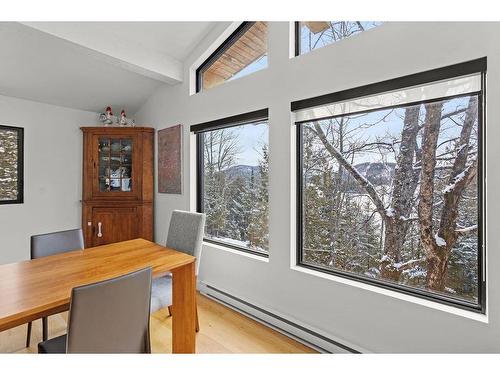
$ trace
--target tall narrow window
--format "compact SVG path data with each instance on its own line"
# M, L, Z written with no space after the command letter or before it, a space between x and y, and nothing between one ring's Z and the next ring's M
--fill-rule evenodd
M302 21L296 23L296 55L300 55L333 43L351 36L375 28L383 23L379 21Z
M260 22L244 22L197 70L196 74L197 92L215 87L227 81L233 80L244 76L267 67L267 22L258 21Z
M23 203L23 128L0 125L0 204Z
M474 62L385 82L377 86L391 91L345 100L349 96L376 90L377 84L337 94L342 101L298 110L296 114L299 153L298 262L303 266L397 289L467 308L480 310L484 307L482 238L483 196L482 150L483 116L483 73L472 73L481 68L482 60ZM411 82L429 82L429 78L436 81L409 87L401 86ZM454 71L464 76L448 78Z
M214 122L207 125L202 124L191 127L197 133L198 151L197 159L198 165L198 211L206 213L205 240L214 242L234 248L266 256L268 251L268 133L267 110Z

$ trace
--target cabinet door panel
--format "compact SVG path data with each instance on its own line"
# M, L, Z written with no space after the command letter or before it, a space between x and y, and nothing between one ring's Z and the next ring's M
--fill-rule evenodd
M140 161L142 151L136 134L116 134L110 135L94 134L92 138L92 152L93 156L92 167L92 196L95 198L120 198L137 199L140 195L141 186L138 179L139 174L136 172L140 166L139 159Z
M133 207L127 207L123 208L93 208L93 229L92 240L93 246L108 244L133 239L139 237L137 222L138 221L137 208Z

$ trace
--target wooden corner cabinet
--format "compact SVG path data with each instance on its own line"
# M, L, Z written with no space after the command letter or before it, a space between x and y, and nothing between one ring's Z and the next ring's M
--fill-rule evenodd
M83 178L82 201L82 225L86 247L102 245L137 238L142 238L153 241L153 207L154 129L149 127L100 127L82 127L83 137Z

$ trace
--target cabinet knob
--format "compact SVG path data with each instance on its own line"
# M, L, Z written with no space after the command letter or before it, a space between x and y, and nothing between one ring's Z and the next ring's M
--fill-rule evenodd
M98 230L97 237L101 238L103 236L102 231L102 223L100 222L98 222Z

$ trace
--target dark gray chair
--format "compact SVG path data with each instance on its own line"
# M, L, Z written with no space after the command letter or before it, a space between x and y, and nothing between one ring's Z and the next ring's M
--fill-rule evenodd
M35 259L56 254L84 248L83 229L73 229L45 234L35 235L31 236L31 243L30 247L31 255L31 259ZM48 317L42 317L42 337L43 341L48 340ZM29 322L27 332L26 347L29 347L31 338L32 322Z
M151 353L149 328L152 268L148 267L119 277L83 286L73 288L71 296L67 334L39 343L38 348L39 353Z
M197 257L195 272L197 276L198 273L205 222L205 214L188 212L186 211L174 210L172 213L167 237L166 246L193 256ZM153 312L165 307L169 307L169 313L171 312L172 298L172 279L170 274L153 280L152 287L151 310ZM199 331L198 314L196 314L196 331Z

